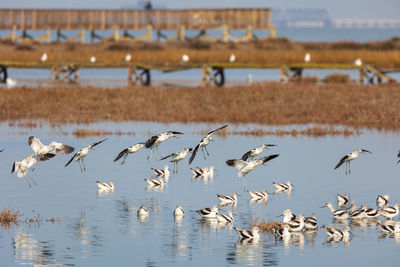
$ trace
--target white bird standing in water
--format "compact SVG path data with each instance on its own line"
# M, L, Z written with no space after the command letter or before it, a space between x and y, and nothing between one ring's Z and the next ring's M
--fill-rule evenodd
M390 198L390 196L388 195L378 195L377 200L376 198L376 203L378 207L382 207L387 205Z
M181 60L183 61L181 62L185 62L184 63L189 61L189 56L187 54L183 54Z
M334 169L336 169L340 167L343 163L345 163L346 171L346 175L349 173L351 173L350 166L350 162L358 157L359 153L368 153L373 154L369 151L364 149L359 149L350 153L343 157L335 167Z
M169 170L169 166L167 165L165 165L163 169L159 169L153 168L150 169L154 172L154 176L159 176L163 177L168 178L170 174Z
M140 143L133 145L121 151L114 160L114 162L118 161L121 157L124 157L121 163L121 165L125 163L129 154L138 152L139 150L145 146L145 143Z
M181 152L177 153L172 153L160 159L161 160L168 159L166 158L170 157L173 159L170 161L174 163L174 171L172 172L177 173L178 171L178 162L185 158L187 155L192 149L193 148L184 148Z
M66 168L73 160L78 161L80 166L81 172L87 171L86 170L83 160L85 158L89 151L89 149L94 149L92 148L107 140L108 138L102 140L87 146L83 148L74 155L65 165Z
M258 241L260 237L259 234L259 228L255 226L256 227L253 227L251 231L249 230L242 230L235 227L234 228L238 234L240 239L251 239L255 241Z
M174 211L174 216L177 217L183 217L185 214L184 209L183 211L182 205L177 205L177 206Z
M209 157L209 153L206 147L213 139L212 138L215 133L227 127L229 125L225 125L223 126L218 128L207 133L206 136L203 137L199 144L195 147L189 160L189 164L191 164L195 157L198 150L200 149L202 150L204 159L206 159L206 157L204 151L204 149Z
M342 195L338 194L337 195L337 203L339 206L342 205L347 205L345 204L349 203L349 195L346 193Z
M350 227L349 226L345 226L343 231L341 230L330 227L324 227L326 226L322 227L325 229L328 236L340 238L344 238L349 237L350 229Z
M174 136L178 134L183 134L183 133L176 131L166 131L168 132L161 133L157 135L155 135L149 138L145 143L145 147L150 149L150 152L147 158L148 159L150 159L152 154L152 151L155 149L159 150L158 149L159 144L160 144L165 141L172 137L176 137Z
M218 213L218 205L215 205L211 208L206 208L199 210L197 210L195 211L203 217L206 218L216 218Z
M114 181L111 181L108 183L97 181L97 185L99 189L99 190L106 191L114 191L115 186L113 182Z
M310 53L306 53L304 58L304 62L308 63L309 61L310 63L311 57Z
M47 61L48 55L47 57L47 53L45 53L41 56L40 60L43 62Z
M131 54L127 54L125 57L125 62L130 62L131 60Z
M28 143L31 147L35 153L34 156L38 156L41 161L40 157L44 156L47 157L52 157L56 156L52 153L59 154L69 154L71 153L76 149L72 147L71 146L56 142L53 142L46 146L41 143L40 139L34 136L30 136L28 140Z

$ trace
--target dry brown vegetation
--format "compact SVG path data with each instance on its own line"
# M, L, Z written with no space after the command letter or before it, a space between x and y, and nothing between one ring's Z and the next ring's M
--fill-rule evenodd
M8 207L6 207L0 214L0 222L1 226L5 228L8 228L12 225L10 224L18 225L19 216L20 218L21 214L18 212L20 211L14 211Z
M123 59L128 52L132 54L132 62L157 65L176 64L180 62L182 53L189 54L191 63L216 63L227 62L231 52L236 54L237 63L269 64L278 66L284 64L295 64L302 63L306 51L311 53L311 64L352 64L356 58L361 58L365 64L377 65L382 68L400 68L400 41L397 37L386 41L364 43L348 42L324 43L307 42L303 43L290 41L284 38L279 38L274 40L253 41L246 43L236 44L192 42L178 43L124 43L88 44L84 45L80 44L55 43L47 44L26 44L0 43L0 59L4 61L25 62L38 62L40 57L46 51L48 55L48 62L88 62L91 56L96 56L97 62L107 64L124 63Z
M343 129L338 129L332 126L328 127L309 127L305 129L297 129L285 130L281 129L269 130L258 129L243 131L232 131L228 133L232 135L256 136L265 136L270 135L281 136L290 135L294 137L301 135L318 137L322 136L333 135L331 136L338 135L348 136L353 135L360 134L360 131L347 128Z
M274 229L278 229L281 228L281 223L277 221L273 221L269 222L264 219L260 222L256 219L250 224L250 228L251 227L257 226L260 230L264 232L273 233L274 231Z
M79 138L82 138L92 136L97 136L116 135L135 135L135 132L131 132L115 131L114 132L105 130L103 129L98 130L88 129L75 129L72 134Z
M348 83L352 80L350 80L350 76L346 74L333 73L323 78L325 79L321 80L325 83Z
M183 123L196 122L221 123L255 123L263 125L303 125L308 123L331 125L341 125L357 129L362 128L370 128L392 130L400 130L400 118L399 114L400 100L400 84L385 84L374 86L354 84L329 84L325 85L304 83L281 84L277 83L262 83L250 86L178 88L148 88L138 87L107 90L93 87L60 88L36 88L18 87L11 90L0 90L0 121L35 120L44 120L53 124L72 123L87 123L103 121L155 121L165 123L179 122Z

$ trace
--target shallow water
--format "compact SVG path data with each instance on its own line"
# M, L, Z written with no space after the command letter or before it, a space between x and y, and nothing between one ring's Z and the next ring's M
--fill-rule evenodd
M151 167L162 168L167 162L154 159L146 160L149 151L143 150L129 156L125 165L112 161L121 150L135 143L143 141L151 134L168 130L178 130L186 133L177 139L173 138L160 145L159 153L165 155L196 144L201 138L200 131L212 129L220 125L191 124L121 123L101 123L90 126L96 129L135 131L134 136L113 136L90 152L85 161L87 172L81 173L77 163L64 167L71 155L59 155L51 160L39 163L31 174L39 184L31 188L21 179L10 173L12 161L22 159L32 152L27 143L28 135L36 135L46 144L53 140L60 141L78 148L102 139L101 137L77 138L70 133L75 129L86 126L71 125L54 128L21 129L4 125L0 125L1 147L7 149L0 153L0 208L8 207L22 211L24 218L43 217L42 223L29 223L21 222L8 228L0 227L0 253L2 266L31 265L108 266L113 265L162 266L213 265L265 266L314 265L337 266L337 264L375 266L379 264L391 266L397 264L400 247L400 238L396 236L382 236L379 228L375 224L358 226L353 223L351 231L354 235L349 242L326 243L326 234L322 228L314 235L296 235L288 243L277 239L271 234L263 233L259 243L241 243L232 227L200 219L194 210L218 204L216 193L229 194L235 191L239 193L234 226L245 229L255 219L275 220L284 209L291 208L294 213L310 216L312 212L316 213L320 225L332 224L332 216L327 208L318 208L328 201L335 202L336 193L350 193L352 199L359 205L363 203L376 208L375 199L378 194L388 194L392 197L390 203L400 200L399 185L400 164L396 164L400 138L399 133L364 131L361 135L345 138L341 136L320 138L304 137L276 137L216 136L208 148L211 156L204 160L202 154L198 154L192 165L201 167L213 165L217 169L213 179L192 179L187 160L179 163L179 173L171 175L166 186L162 190L148 189L144 178L152 176ZM269 189L270 193L268 203L251 203L236 169L227 166L224 160L241 157L245 151L264 143L277 144L262 155L281 154L277 158L251 172L247 178L247 188L253 190ZM372 151L373 155L363 154L351 164L352 173L346 176L343 167L337 170L332 169L343 155L359 147ZM290 194L273 194L272 181L285 182L290 179L295 186ZM96 180L116 182L114 194L98 193ZM175 221L172 215L173 210L177 204L182 204L186 214L182 221ZM142 221L135 213L142 203L149 208L150 216ZM231 125L233 129L249 129L255 125ZM57 218L54 223L44 221L53 217ZM224 214L230 207L220 207ZM344 224L333 224L342 229Z
M71 82L67 80L61 80L57 81L49 79L50 70L46 69L18 69L10 68L7 75L15 81L17 86L41 87L50 86L58 86L60 85L73 87L77 85L84 86L95 86L105 88L123 87L128 86L128 69L83 69L79 71L79 82ZM280 73L279 69L225 69L225 86L231 86L251 84L252 82L279 81L280 77ZM173 86L202 86L201 75L202 77L201 69L190 69L180 71L164 73L159 71L151 70L151 86L162 86L166 87ZM317 77L321 80L325 77L334 73L348 75L350 79L358 82L359 74L359 70L327 69L305 69L303 72L303 77L310 76ZM395 73L388 74L395 79L400 81L400 72ZM0 88L6 85L0 83Z

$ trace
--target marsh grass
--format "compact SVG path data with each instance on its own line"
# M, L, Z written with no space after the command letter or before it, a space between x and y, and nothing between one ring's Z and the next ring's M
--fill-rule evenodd
M272 83L261 83L250 86L218 87L159 88L153 87L146 88L138 87L107 90L93 87L66 88L62 87L36 89L25 87L17 87L11 90L0 90L0 121L42 120L57 125L68 123L89 123L105 121L121 122L126 121L155 121L163 123L213 123L217 124L252 123L263 125L304 125L312 123L317 125L340 126L356 129L364 128L386 130L400 130L400 119L398 107L400 107L400 86L396 84L385 84L374 86L354 84Z
M17 210L13 210L8 207L7 207L3 209L0 214L0 222L1 226L5 228L9 228L12 224L17 225L18 225L18 221L21 215L19 211Z
M351 82L350 76L348 74L344 74L335 73L328 75L321 80L325 83L347 83Z
M88 129L75 129L72 134L77 137L80 138L84 138L94 136L98 136L115 135L119 135L117 136L123 135L127 135L134 136L135 134L135 132L131 132L115 131L114 132L105 130L103 129L98 130Z

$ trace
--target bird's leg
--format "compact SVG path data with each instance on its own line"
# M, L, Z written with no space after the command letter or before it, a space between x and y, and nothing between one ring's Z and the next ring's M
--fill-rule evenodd
M209 155L209 153L205 145L204 148L206 150L208 157Z
M27 173L27 177L31 179L32 183L33 182L36 186L37 184L33 178L28 174Z
M244 192L248 191L247 190L247 180L245 175L243 178Z
M157 145L156 148L155 147L157 155L160 160L161 156Z
M152 153L153 148L151 148L149 154L147 158L147 160L151 159Z
M30 188L32 187L26 176L24 176L25 181L27 182Z
M83 172L83 168L82 165L81 160L78 160L80 168L81 174Z
M86 169L84 163L84 158L82 158L82 160L83 170L86 171Z
M202 152L204 159L205 161L206 159L205 152L204 151L204 147L201 147Z
M349 160L348 164L349 166L349 175L351 173L350 162Z
M126 162L128 154L125 154L122 162L121 161L121 165L122 165Z

